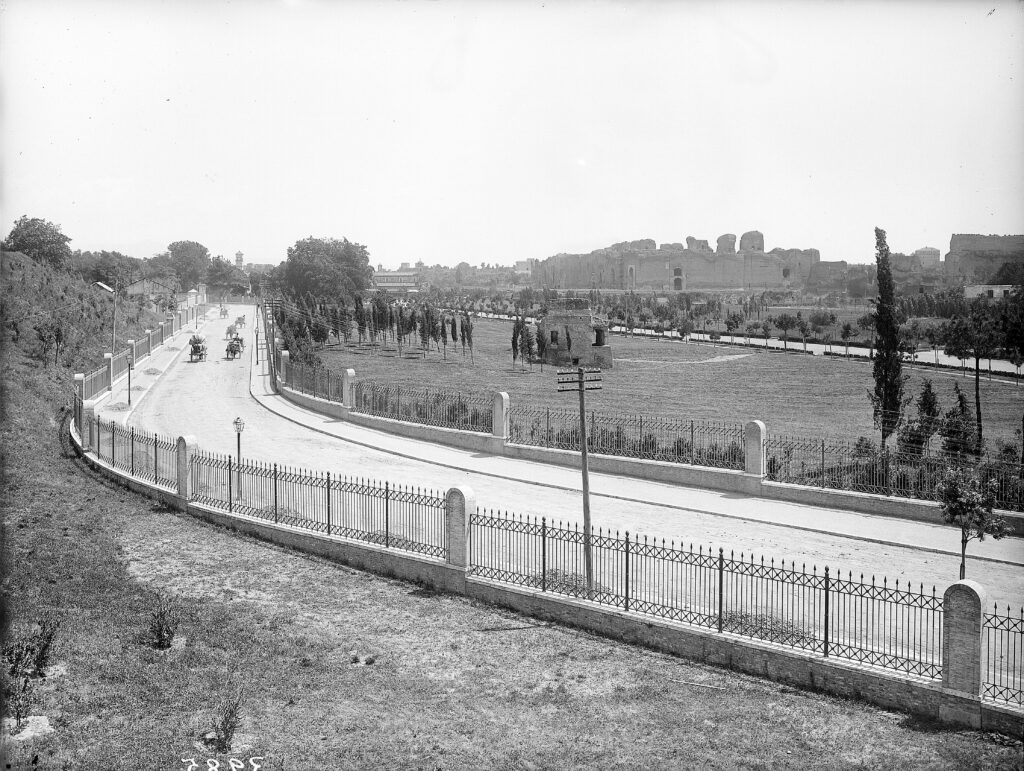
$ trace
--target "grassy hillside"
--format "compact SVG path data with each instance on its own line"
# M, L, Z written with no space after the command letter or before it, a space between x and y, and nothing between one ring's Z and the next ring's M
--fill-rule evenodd
M76 458L66 443L64 406L75 366L97 360L104 347L95 340L66 352L71 367L40 362L23 326L18 339L8 330L2 355L4 419L0 439L3 456L4 595L14 618L6 641L27 635L40 618L59 617L48 678L36 680L31 713L49 717L55 733L30 741L6 742L4 759L14 768L69 769L186 769L192 757L199 769L262 756L264 769L367 768L622 768L735 767L1012 768L1020 761L1020 743L972 732L942 731L903 716L664 656L341 567L228 533L171 512L94 475ZM26 275L24 298L50 309L83 286L28 265L4 276L5 309L10 276ZM159 652L144 637L161 591L177 598L179 645ZM216 753L201 741L226 702L242 688L241 722L230 753ZM101 306L91 320L104 336Z

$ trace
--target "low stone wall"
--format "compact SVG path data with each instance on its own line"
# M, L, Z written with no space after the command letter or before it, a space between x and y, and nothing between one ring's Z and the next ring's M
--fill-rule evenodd
M978 695L982 667L981 617L986 599L983 587L965 580L947 588L944 598L942 682L926 680L768 644L727 633L718 633L661 619L626 613L612 608L529 589L480 580L469 576L468 527L475 500L471 489L453 488L447 493L446 520L449 547L445 561L269 522L191 503L189 492L189 454L195 450L192 438L178 438L178 490L170 491L121 472L85 450L72 422L71 439L90 466L131 489L204 520L241 533L378 574L421 583L438 590L458 594L612 638L812 690L869 701L880 706L909 712L954 725L1019 736L1024 729L1024 712L982 701Z

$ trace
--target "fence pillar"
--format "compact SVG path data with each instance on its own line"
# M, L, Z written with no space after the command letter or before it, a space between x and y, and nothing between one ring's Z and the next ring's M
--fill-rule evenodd
M755 420L746 423L744 427L744 448L745 464L744 469L745 473L763 478L766 473L766 455L765 451L766 427L763 421Z
M176 331L175 326L175 314L168 312L165 317L165 324L169 324L169 334L165 334L165 338L172 337Z
M177 461L177 488L178 496L185 502L189 501L190 492L189 488L190 482L191 458L197 446L196 438L192 435L178 437L176 445Z
M96 401L91 399L83 402L82 415L82 437L83 449L87 451L95 449L97 440L96 431Z
M509 395L505 392L496 392L493 397L491 443L490 451L496 454L501 454L509 434L509 410L510 402Z
M446 527L448 544L447 563L455 567L465 569L469 567L469 518L476 510L475 494L471 488L463 486L450 488L446 494Z
M279 354L279 369L277 373L278 375L279 383L287 386L291 386L290 379L292 373L290 371L290 352L286 350L281 350Z
M965 706L961 700L954 704L940 704L939 715L941 720L981 728L980 698L982 682L982 659L983 609L988 606L987 590L979 583L969 580L962 580L948 587L943 596L942 682L943 688L977 700L977 704Z
M129 348L129 355L133 364L138 361L137 350L137 340L131 339L126 341L126 344Z
M107 390L112 392L114 380L113 357L113 353L104 353L103 356L107 367L109 384Z
M355 407L354 395L355 375L355 371L351 368L347 368L342 371L342 405L351 409Z
M76 373L74 376L75 388L78 400L84 404L85 398L84 387L84 381L85 375L82 373Z

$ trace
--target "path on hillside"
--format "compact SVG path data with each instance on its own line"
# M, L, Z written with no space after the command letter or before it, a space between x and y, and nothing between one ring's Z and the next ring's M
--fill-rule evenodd
M279 464L441 490L454 485L467 485L475 491L479 507L574 522L581 520L580 475L576 470L433 445L355 426L302 409L273 394L264 362L253 368L253 325L245 329L246 355L233 361L224 360L221 342L228 320L209 320L204 328L210 343L210 360L192 364L180 353L142 400L136 400L128 422L148 430L175 436L193 434L203 449L234 454L237 440L231 423L237 415L245 420L242 456ZM945 527L774 501L595 473L591 478L594 527L735 550L772 558L854 572L941 588L956 580L959 562L957 531ZM1006 539L970 544L967 576L983 582L997 602L1018 604L1024 593L1024 539ZM255 319L255 308L238 309ZM128 413L115 411L111 416L123 420ZM115 392L112 403L125 401Z

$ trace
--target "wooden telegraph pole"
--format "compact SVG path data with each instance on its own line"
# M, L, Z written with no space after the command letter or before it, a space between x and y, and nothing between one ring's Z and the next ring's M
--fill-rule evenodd
M584 531L584 551L587 597L591 599L593 592L593 560L591 538L592 531L590 509L588 461L586 429L585 392L591 390L601 390L601 370L596 368L579 368L558 371L558 392L578 391L580 414L580 439L582 478Z

